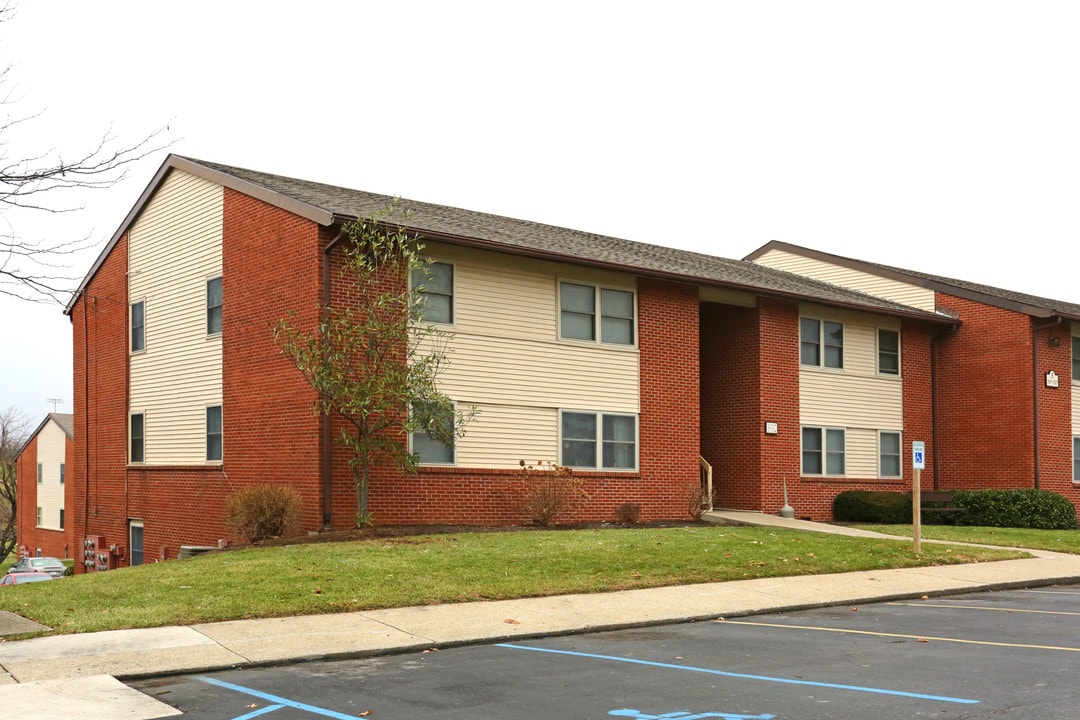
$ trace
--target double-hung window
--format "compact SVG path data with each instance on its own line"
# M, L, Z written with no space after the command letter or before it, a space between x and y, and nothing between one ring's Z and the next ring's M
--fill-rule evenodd
M594 412L562 411L560 421L561 465L586 469L633 470L637 469L637 417L633 415Z
M608 288L562 281L559 286L560 322L560 338L567 339L593 341L610 344L631 345L635 344L635 297L632 291Z
M223 301L222 280L221 276L207 280L206 287L207 313L207 335L220 334L222 331L223 311Z
M134 463L140 463L144 462L145 454L145 417L143 413L135 413L130 415L129 426L129 437L130 443L129 458L129 462Z
M1080 483L1080 437L1073 437L1073 483Z
M1071 340L1072 357L1071 361L1072 371L1072 378L1073 382L1080 382L1080 337L1073 336Z
M879 436L879 477L886 478L893 478L902 477L901 454L901 436L899 432L880 431Z
M800 364L838 369L844 367L843 360L844 328L842 323L820 320L812 318L800 318Z
M802 475L813 475L843 476L845 472L845 430L841 428L802 427Z
M223 458L223 445L222 408L219 404L218 406L208 406L206 409L206 461L221 461Z
M447 411L438 407L434 404L424 406L418 403L412 406L413 420L429 429L414 430L411 435L411 450L417 457L419 463L424 464L451 465L455 463L455 446L444 441L453 435L454 417L452 407Z
M139 352L145 350L145 301L138 301L130 305L130 347L132 353Z
M42 485L43 481L43 464L38 462L37 467L37 483Z
M449 324L454 323L454 266L446 263L432 262L423 268L413 271L411 278L412 286L420 291L423 300L422 315L423 320L430 323Z
M900 375L900 335L898 331L879 328L877 333L878 345L878 374Z
M65 474L66 472L65 463L60 463L60 484L65 484Z

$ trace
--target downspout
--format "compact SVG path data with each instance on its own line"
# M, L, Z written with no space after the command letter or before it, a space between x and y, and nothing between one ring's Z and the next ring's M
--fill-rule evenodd
M89 480L90 466L89 419L89 365L88 342L88 319L87 304L89 300L87 295L83 293L82 302L84 339L83 337L84 351L84 401L83 405L84 415L84 435L83 439L84 447L84 513L83 534L87 535L89 520ZM81 540L76 538L77 542L81 548Z
M1059 315L1054 321L1041 326L1033 327L1032 334L1033 391L1033 449L1034 471L1034 489L1040 489L1041 483L1040 425L1039 380L1040 371L1038 365L1038 332L1061 324L1062 319Z
M320 427L322 438L322 445L320 453L320 470L322 489L323 530L330 529L332 501L332 446L333 442L331 420L329 415L322 413L320 417ZM331 300L331 275L330 271L331 259L331 253L336 246L348 233L343 225L339 232L323 250L322 285L322 312L324 320Z

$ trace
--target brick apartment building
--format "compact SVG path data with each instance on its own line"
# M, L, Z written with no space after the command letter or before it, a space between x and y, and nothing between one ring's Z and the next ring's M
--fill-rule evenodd
M591 498L577 519L610 520L622 503L638 503L643 519L688 517L688 499L701 484L703 462L712 465L714 505L776 513L782 504L784 482L797 516L827 520L835 494L850 488L909 489L910 440L923 439L934 458L932 367L934 348L962 325L954 316L746 261L721 258L404 199L398 207L408 229L420 235L445 285L445 328L453 333L450 366L441 378L443 392L480 413L453 450L420 444L422 467L415 477L384 468L372 479L370 505L377 523L524 524L509 487L521 460L569 463L586 479ZM313 391L276 346L269 327L292 312L298 325L314 326L320 301L341 295L342 224L386 207L389 197L173 156L168 157L86 276L67 309L74 337L74 453L67 472L66 539L73 548L89 537L115 567L174 556L181 545L212 545L225 538L223 500L236 488L255 483L292 483L304 496L303 529L346 528L355 524L355 497L344 451L334 444L331 421L311 414Z
M69 473L73 465L74 445L73 414L50 413L39 424L20 451L17 461L16 534L19 555L69 557L74 550L66 518L70 490Z

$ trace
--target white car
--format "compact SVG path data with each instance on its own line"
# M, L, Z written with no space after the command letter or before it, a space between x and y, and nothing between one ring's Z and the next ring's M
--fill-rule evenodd
M37 572L46 573L55 578L60 578L65 575L67 568L59 559L51 557L26 557L21 559L7 571L10 573L18 573Z

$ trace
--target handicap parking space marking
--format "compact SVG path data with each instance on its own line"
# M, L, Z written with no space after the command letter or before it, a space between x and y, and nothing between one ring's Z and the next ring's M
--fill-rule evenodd
M935 641L988 646L1012 648L1068 652L1080 652L1080 647L1056 646L1004 642L911 634L891 633L878 631L816 626L809 626L780 623L774 623L728 620L721 620L725 624L766 627L780 629L793 629L852 634L905 639L914 639L922 641Z
M274 704L232 719L233 720L249 720L285 708L291 708L296 709L336 720L356 720L356 715L350 715L302 703L278 696L206 676L200 676L195 678L206 683L269 701Z
M739 679L743 679L869 693L962 704L978 704L979 700L974 699L932 695L887 689L788 678L765 676L725 671L715 669L622 657L505 643L494 645L503 648L556 654L636 664L654 667L703 673ZM788 627L777 625L773 627Z

